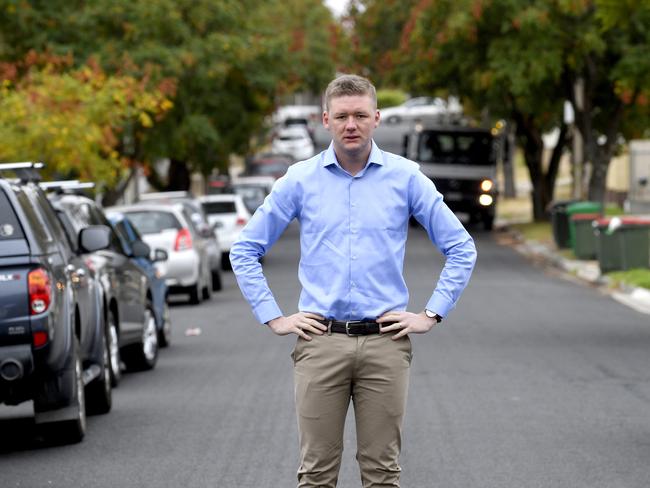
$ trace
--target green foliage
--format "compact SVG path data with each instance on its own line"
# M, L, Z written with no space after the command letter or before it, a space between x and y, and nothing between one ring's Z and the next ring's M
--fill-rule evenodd
M408 95L403 91L395 89L378 89L377 92L377 101L379 109L384 108L391 107L403 104L408 98Z
M69 60L75 66L83 66L91 56L109 73L131 76L143 82L149 90L158 90L173 98L173 106L164 119L151 121L153 125L140 138L123 147L124 155L142 162L168 157L208 174L214 167L226 172L230 153L246 153L252 135L258 132L266 116L274 110L277 96L299 90L319 91L333 75L337 43L332 41L336 32L331 14L319 0L96 0L89 2L78 0L0 0L0 18L3 28L0 44L0 70L18 78L25 72L16 71L17 63L31 53L46 53Z
M109 186L115 184L133 162L120 152L126 137L137 138L151 128L154 122L173 106L160 91L148 90L135 78L127 76L108 76L95 66L85 66L77 70L59 73L50 68L43 69L33 68L15 84L5 78L0 94L0 160L7 161L33 160L46 162L45 174L79 178L99 182ZM126 126L132 129L125 134Z

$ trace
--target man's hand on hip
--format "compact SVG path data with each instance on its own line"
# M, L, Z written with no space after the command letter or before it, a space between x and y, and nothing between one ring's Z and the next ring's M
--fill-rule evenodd
M276 335L287 335L293 333L298 335L309 342L311 338L307 332L318 335L322 335L328 328L315 319L323 320L325 318L317 314L306 312L299 312L288 317L282 316L268 322L268 326Z
M394 341L410 333L426 333L437 323L436 319L430 318L423 313L414 313L403 311L392 311L384 314L376 320L379 324L390 323L381 327L381 333L396 331L398 332L391 337Z

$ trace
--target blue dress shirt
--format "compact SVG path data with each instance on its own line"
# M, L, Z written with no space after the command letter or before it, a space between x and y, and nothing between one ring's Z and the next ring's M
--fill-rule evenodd
M403 265L409 220L411 214L424 226L431 240L447 259L434 292L425 307L445 317L454 306L469 280L476 258L476 250L472 238L448 207L430 179L420 172L417 163L379 149L373 140L368 162L362 171L353 176L343 169L338 162L332 145L320 154L291 166L285 176L278 180L262 206L255 213L231 248L230 259L240 287L259 322L264 323L283 315L263 275L259 259L270 249L293 219L299 219L301 253L299 267L299 278L302 288L299 303L299 311L316 313L338 320L358 320L364 318L377 318L387 311L405 311L409 297L408 291L403 275Z

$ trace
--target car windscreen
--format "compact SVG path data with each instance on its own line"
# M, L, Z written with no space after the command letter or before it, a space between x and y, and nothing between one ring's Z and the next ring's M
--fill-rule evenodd
M173 213L160 211L137 211L133 212L128 212L128 217L131 222L142 235L160 233L167 229L180 230L182 225Z
M421 134L418 146L418 161L428 163L470 165L495 165L493 150L492 136L486 133L474 133L426 131Z
M209 201L207 202L203 202L202 205L205 212L210 215L213 214L236 213L236 207L234 201Z

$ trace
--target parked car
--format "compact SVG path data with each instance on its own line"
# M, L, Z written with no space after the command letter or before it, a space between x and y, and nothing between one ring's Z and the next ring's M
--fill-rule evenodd
M388 123L397 123L405 120L419 118L425 118L436 117L448 113L447 103L443 98L424 97L415 97L408 100L401 105L385 108L380 110L382 120Z
M105 249L83 255L96 275L100 290L102 307L111 338L111 374L113 384L117 385L121 376L121 361L131 370L145 370L154 368L157 361L159 348L155 317L152 286L145 272L133 262L133 258L146 257L151 253L149 247L142 242L126 251L101 208L91 199L86 196L54 192L47 195L69 233L76 233L90 226L103 225L109 229L110 243Z
M202 208L200 201L193 196L190 192L184 191L171 191L167 192L159 192L145 193L140 196L140 201L148 203L158 202L169 204L180 204L190 217L197 231L204 240L209 260L212 277L212 291L220 291L222 288L221 265L221 247L219 235L215 230L208 222L207 217Z
M89 268L74 250L52 207L34 180L39 178L34 174L39 165L31 163L0 164L0 403L14 405L33 400L36 424L57 441L80 442L86 433L86 406L98 412L110 411L112 399L110 379L106 371L110 368L107 330L99 314L97 284ZM78 249L88 253L98 251L110 245L110 230L104 226L90 226L73 236ZM19 177L10 181L1 177L10 175Z
M167 287L164 277L164 270L156 263L162 263L168 260L168 253L162 249L153 249L147 257L140 256L133 250L145 243L136 228L124 214L117 212L108 212L107 217L127 254L131 255L135 263L143 269L151 285L152 295L152 303L155 316L159 347L169 347L171 340L171 318L167 301Z
M164 249L168 254L168 259L165 263L165 279L169 294L189 294L190 303L197 304L203 299L210 299L212 288L212 276L206 240L193 223L190 212L181 204L144 203L109 208L108 211L123 213L133 224L139 232L146 243L153 249Z
M274 137L272 143L272 148L273 152L290 154L295 161L305 160L313 156L315 152L314 144L311 136L306 128L300 125L291 125L291 126L280 128Z
M245 204L241 195L235 194L223 194L219 195L206 195L199 198L210 224L216 227L221 237L222 251L222 267L225 269L231 269L229 257L230 250L232 245L235 241L243 228L250 219L251 215Z
M242 176L234 179L231 183L232 192L240 195L250 213L253 214L258 207L263 203L265 198L270 192L276 180L270 176Z
M276 179L282 177L288 169L295 161L294 157L290 154L274 153L261 153L247 160L246 168L242 176L270 176Z

